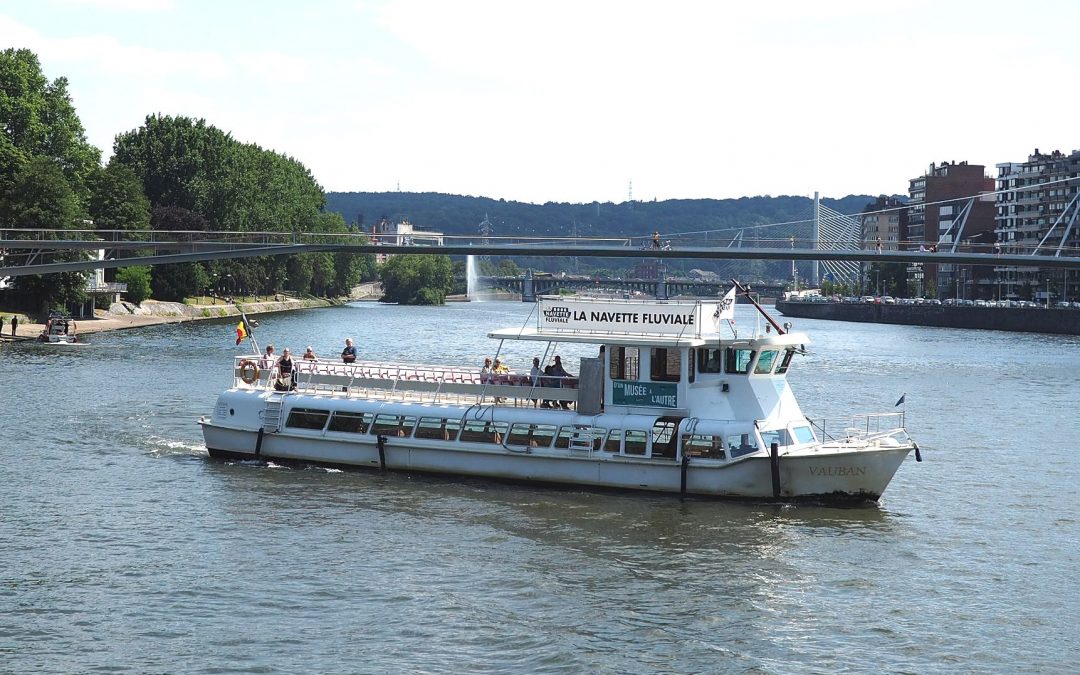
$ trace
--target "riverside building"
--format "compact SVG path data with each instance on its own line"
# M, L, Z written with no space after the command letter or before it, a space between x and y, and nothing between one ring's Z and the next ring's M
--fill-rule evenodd
M1036 148L1026 162L998 163L995 231L1003 253L1017 254L1078 255L1080 249L1080 149L1067 154L1056 150L1050 153L1041 153ZM998 266L995 271L1002 298L1017 299L1031 299L1046 302L1053 300L1074 300L1080 297L1080 273L1074 270L1052 270L1036 267Z

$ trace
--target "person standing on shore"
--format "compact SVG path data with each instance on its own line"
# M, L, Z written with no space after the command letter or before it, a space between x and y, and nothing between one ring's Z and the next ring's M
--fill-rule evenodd
M11 319L11 331L12 337L15 337L18 324L18 319L17 315L13 315Z

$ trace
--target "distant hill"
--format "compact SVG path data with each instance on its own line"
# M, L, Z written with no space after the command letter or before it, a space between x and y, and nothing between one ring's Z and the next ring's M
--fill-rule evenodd
M406 218L415 226L454 235L478 235L478 225L487 217L491 223L493 236L571 236L645 239L658 229L664 238L698 245L713 241L726 245L735 234L735 228L786 223L776 227L754 227L743 232L744 244L753 245L753 239L764 240L808 239L812 230L813 202L811 198L794 196L762 196L733 199L689 199L578 204L549 202L541 205L487 198L431 193L389 192L327 193L327 209L339 213L349 222L370 230L372 224L383 217L395 221ZM822 205L844 214L858 214L874 197L863 195L850 195L839 199L821 198ZM761 264L748 263L754 274L780 278L790 277L790 264L775 263ZM579 264L621 269L635 263L611 260L588 262L582 259ZM695 261L693 267L718 271L722 265ZM548 269L534 261L517 260L518 264ZM729 262L723 271L733 271Z

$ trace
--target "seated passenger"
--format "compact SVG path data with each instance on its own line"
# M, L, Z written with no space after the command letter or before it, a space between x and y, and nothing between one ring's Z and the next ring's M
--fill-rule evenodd
M481 384L489 384L492 380L491 376L493 371L491 358L485 358L483 366L480 371L481 379Z

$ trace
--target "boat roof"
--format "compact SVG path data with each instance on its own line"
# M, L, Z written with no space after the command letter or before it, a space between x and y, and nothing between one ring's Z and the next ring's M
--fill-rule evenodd
M572 343L625 345L631 346L688 347L698 347L710 345L760 347L769 345L780 346L793 346L809 344L811 339L804 333L791 333L741 337L725 337L717 333L700 335L676 336L585 331L552 333L539 330L533 327L502 328L488 333L489 337L496 339Z
M749 344L800 345L808 343L808 338L802 333L772 333L742 337L724 335L723 303L709 300L678 300L674 301L586 297L540 296L537 300L534 324L491 331L489 337L498 339L640 346L693 347L716 344L728 346Z

